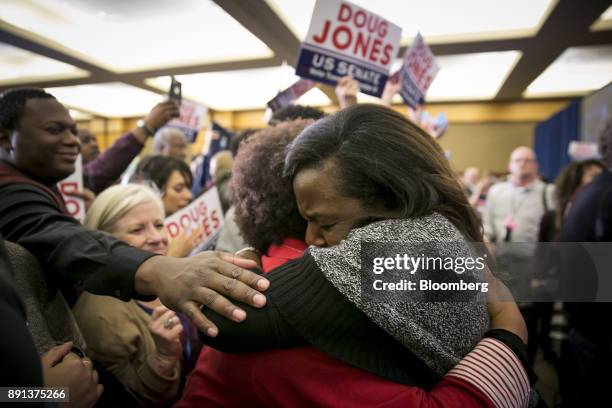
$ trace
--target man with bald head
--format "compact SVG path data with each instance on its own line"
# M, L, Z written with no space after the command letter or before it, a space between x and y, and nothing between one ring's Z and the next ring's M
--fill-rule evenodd
M515 149L511 154L508 167L510 173L506 181L492 186L488 193L486 206L483 215L483 223L485 235L494 245L498 267L508 273L508 285L518 302L530 299L531 287L530 262L536 246L541 218L549 210L555 208L553 187L539 180L537 159L533 150L525 145ZM537 347L537 311L535 307L523 304L521 309L528 325L530 341L528 350L530 359L534 357Z
M508 167L510 173L506 182L496 184L490 189L483 222L486 237L495 244L497 256L503 256L507 254L523 258L530 258L537 239L540 220L545 212L554 207L552 187L547 189L547 185L538 179L538 163L534 152L530 147L522 146L515 149L511 154ZM522 243L518 245L508 245L511 243Z
M530 147L522 146L515 149L510 156L509 168L510 174L509 180L516 186L527 186L536 180L538 176L538 163L534 152Z
M171 127L162 127L155 135L153 141L153 154L173 157L182 161L186 161L189 157L189 146L187 138L183 131L179 129Z

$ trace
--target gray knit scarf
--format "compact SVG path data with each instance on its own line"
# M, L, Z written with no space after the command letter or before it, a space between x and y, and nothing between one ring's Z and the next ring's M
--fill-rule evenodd
M428 216L412 219L399 219L376 222L352 231L346 239L336 246L327 248L310 247L309 251L317 264L327 278L343 295L363 312L376 324L406 347L436 372L442 375L458 363L476 344L488 329L489 321L486 305L486 293L478 294L476 300L468 301L423 301L393 302L388 303L376 302L362 302L361 282L361 249L364 242L413 244L427 242L438 243L439 256L446 257L468 256L473 253L469 244L453 224L440 214L435 213ZM477 282L483 282L482 274L475 272L465 272L465 277ZM405 296L411 296L410 292L406 292Z

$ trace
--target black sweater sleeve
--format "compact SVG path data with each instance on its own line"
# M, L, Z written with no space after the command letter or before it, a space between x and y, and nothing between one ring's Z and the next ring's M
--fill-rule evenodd
M253 352L281 348L296 347L308 344L298 333L293 330L286 320L282 318L276 305L270 304L266 307L258 309L244 303L233 302L247 312L247 319L240 323L234 322L205 307L202 309L204 313L219 329L219 334L213 339L200 332L200 337L203 343L221 351L230 353Z
M73 218L62 213L46 193L36 187L24 184L12 184L0 186L0 232L6 240L19 244L32 253L44 267L45 271L62 275L71 283L85 290L95 294L112 296L127 300L138 296L134 290L134 275L140 264L150 257L155 255L130 246L103 232L89 230L82 226Z

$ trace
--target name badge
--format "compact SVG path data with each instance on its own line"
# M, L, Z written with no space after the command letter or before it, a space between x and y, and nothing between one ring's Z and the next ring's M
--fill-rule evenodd
M508 215L505 219L504 221L504 225L507 229L512 230L514 230L517 226L517 224L515 220L512 215Z

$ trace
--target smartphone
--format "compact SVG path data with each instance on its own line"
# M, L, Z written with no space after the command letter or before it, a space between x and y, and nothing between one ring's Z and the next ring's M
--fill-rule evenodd
M168 92L168 96L169 100L171 100L176 101L179 105L181 104L182 96L182 84L178 81L176 80L174 76L171 76L171 83L170 88Z

